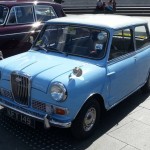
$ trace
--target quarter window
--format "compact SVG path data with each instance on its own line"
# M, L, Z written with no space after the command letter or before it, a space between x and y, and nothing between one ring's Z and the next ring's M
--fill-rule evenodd
M3 6L0 6L0 24L3 24L6 18L8 12L8 8Z
M139 26L135 28L135 34L136 48L138 50L150 44L150 41L148 37L148 34L147 34L145 26Z
M56 18L57 16L52 7L44 5L36 5L35 8L35 13L38 21L46 21L50 19Z
M112 45L111 43L110 53L109 60L116 58L131 52L134 51L133 37L133 33L131 29L125 29L121 30L115 31L112 39Z
M16 20L15 9L13 7L10 12L9 19L8 20L8 24L16 24Z

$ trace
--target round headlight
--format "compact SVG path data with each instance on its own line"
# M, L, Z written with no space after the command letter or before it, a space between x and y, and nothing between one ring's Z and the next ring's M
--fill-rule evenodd
M56 101L65 101L67 97L67 91L65 87L62 83L58 82L54 82L51 86L50 91L51 97Z

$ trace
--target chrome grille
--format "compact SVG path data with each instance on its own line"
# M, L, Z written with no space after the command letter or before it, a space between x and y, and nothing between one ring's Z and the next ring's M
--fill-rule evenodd
M28 105L29 103L28 99L29 97L29 89L30 85L29 87L30 80L29 82L29 77L22 75L20 75L16 73L12 73L11 76L11 85L12 91L14 98L14 100L18 103L22 104L23 105Z
M46 112L46 104L38 101L36 100L32 100L32 108L42 111Z

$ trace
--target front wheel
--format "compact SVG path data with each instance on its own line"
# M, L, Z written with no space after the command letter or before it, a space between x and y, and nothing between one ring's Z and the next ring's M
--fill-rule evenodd
M83 139L89 137L94 131L97 126L100 116L100 106L97 100L91 99L88 101L87 101L79 113L76 118L73 122L71 129L71 131L74 137L78 139Z

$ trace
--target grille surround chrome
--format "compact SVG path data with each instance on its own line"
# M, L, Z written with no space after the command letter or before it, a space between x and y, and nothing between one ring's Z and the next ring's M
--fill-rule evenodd
M15 71L11 73L10 82L11 80L11 87L13 98L15 102L24 106L29 106L30 104L30 100L29 102L30 96L30 91L31 85L30 87L31 78L30 76L22 72L19 72Z

